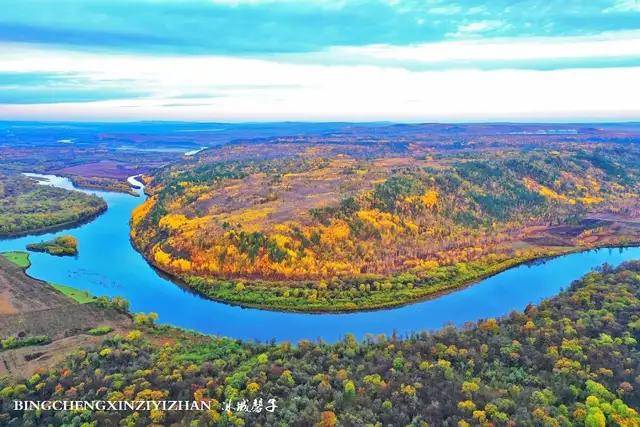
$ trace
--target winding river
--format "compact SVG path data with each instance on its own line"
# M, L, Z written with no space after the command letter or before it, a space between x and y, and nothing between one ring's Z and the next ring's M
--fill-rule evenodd
M208 300L182 288L154 270L132 246L129 240L129 220L131 212L146 197L138 190L140 197L117 193L97 191L85 191L104 198L108 204L108 210L93 221L75 228L70 232L79 239L79 255L75 257L56 257L41 253L30 253L32 264L28 271L31 276L54 283L64 284L88 291L95 295L121 296L129 300L132 312L158 312L160 322L198 331L244 339L291 341L320 338L329 342L336 341L349 332L361 338L367 334L389 334L396 331L400 336L423 330L433 330L448 324L460 325L483 318L501 316L556 294L576 279L605 262L614 265L633 259L640 259L640 248L592 250L516 267L455 292L430 300L392 309L344 314L309 314L277 312L233 306ZM0 252L25 249L27 243L50 239L62 232L57 232L36 236L28 236L0 241ZM42 184L73 188L73 184L65 178L29 174L50 179Z

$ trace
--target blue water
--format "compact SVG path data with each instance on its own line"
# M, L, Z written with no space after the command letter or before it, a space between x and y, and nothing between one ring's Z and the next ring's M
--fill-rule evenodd
M144 196L136 197L125 194L95 191L87 191L105 198L109 207L106 213L89 223L75 228L70 232L79 239L79 255L75 257L56 257L41 253L31 253L32 266L27 270L31 276L54 283L64 284L86 290L95 295L121 296L129 300L133 312L158 312L160 322L208 333L244 339L290 341L321 338L331 343L350 332L361 338L367 334L389 334L395 331L400 335L426 330L436 329L448 324L458 325L483 318L501 316L556 294L576 279L605 262L614 265L633 259L640 259L640 248L614 249L602 249L567 255L547 261L516 267L461 290L432 300L392 309L348 314L305 314L276 312L232 306L208 300L183 289L160 275L130 245L128 223L132 209L144 200ZM27 243L49 239L69 231L0 241L0 251L24 250ZM70 185L65 179L58 179L54 183L61 186Z

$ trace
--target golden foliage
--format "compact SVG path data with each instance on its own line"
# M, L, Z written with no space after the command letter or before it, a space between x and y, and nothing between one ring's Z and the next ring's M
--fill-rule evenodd
M171 265L171 256L167 253L162 250L159 246L156 246L153 252L153 254L155 262L161 266L163 266L167 267Z
M471 262L501 263L510 258L523 256L518 250L534 228L545 230L572 215L603 206L611 212L623 212L625 205L612 203L622 200L630 206L636 196L630 187L605 178L593 167L580 171L581 163L569 170L557 168L543 174L527 169L516 172L500 161L464 158L456 159L454 154L443 161L431 155L428 166L408 156L365 160L342 155L325 158L264 162L268 167L247 167L242 175L229 174L225 168L222 179L207 175L190 181L193 171L184 174L176 169L166 172L161 181L179 187L174 196L163 193L162 206L156 206L161 187L158 182L150 190L153 195L132 213L132 238L159 266L178 273L242 279L324 280L347 276L393 274L407 271L420 277L439 274L443 266L455 266L460 274L474 276ZM566 246L591 244L605 233L593 231L577 233ZM324 146L304 149L306 155L315 156L324 152ZM543 202L522 189L522 185L545 198ZM564 162L565 152L559 152L554 155ZM548 164L542 160L537 166L548 168ZM525 258L538 250L534 246ZM508 159L511 153L499 153Z
M155 198L150 196L146 201L135 208L132 213L132 230L135 230L142 220L148 215L155 204Z
M558 193L550 188L540 184L533 180L529 178L524 178L524 184L528 189L536 191L541 195L549 199L560 201L572 204L575 204L575 200L567 197L567 196Z
M396 215L389 213L380 211L375 209L369 210L361 210L356 213L357 217L364 222L372 226L376 230L382 233L387 233L400 232L402 229L400 218Z
M179 214L169 214L160 219L159 225L160 227L171 230L178 230L188 222L188 220L185 215Z
M333 220L331 225L327 227L322 231L321 242L328 245L332 245L336 243L344 240L348 238L350 234L350 230L348 224L342 220Z

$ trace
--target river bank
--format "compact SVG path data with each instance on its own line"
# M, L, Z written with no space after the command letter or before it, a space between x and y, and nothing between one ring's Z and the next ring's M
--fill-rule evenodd
M60 283L86 291L97 296L123 297L129 301L133 312L156 312L159 316L159 322L205 333L244 339L287 341L321 338L329 342L337 341L350 332L360 339L369 334L396 334L403 337L424 330L434 330L448 324L460 325L481 319L500 316L555 295L573 281L604 263L616 265L629 260L640 259L640 248L600 249L566 255L549 260L513 267L470 286L430 300L383 310L360 312L321 314L270 311L236 306L209 300L179 286L157 271L132 247L129 237L129 220L133 209L144 200L146 196L134 197L121 193L97 192L91 192L105 199L110 208L95 220L74 229L72 234L77 237L82 249L77 257L60 258L38 253L31 254L32 265L26 270L30 276L53 283ZM24 250L24 246L33 240L31 236L0 241L0 251ZM50 234L43 238L54 238L57 234Z
M179 276L165 269L149 258L132 242L133 247L145 258L148 263L165 276L180 286L210 300L234 306L287 313L336 314L342 314L383 310L397 308L435 299L475 285L484 280L490 278L513 268L547 261L567 255L601 249L619 249L636 247L638 243L619 245L607 245L588 247L572 247L535 256L511 258L495 264L486 266L481 273L471 276L464 276L436 283L424 288L418 286L394 293L388 292L380 296L384 300L362 306L355 305L352 300L342 301L331 300L330 304L315 306L308 304L301 308L288 306L289 301L285 300L273 304L251 302L250 298L246 300L242 298L243 294L236 288L237 281L212 280L208 281L199 277ZM390 279L384 277L379 280Z

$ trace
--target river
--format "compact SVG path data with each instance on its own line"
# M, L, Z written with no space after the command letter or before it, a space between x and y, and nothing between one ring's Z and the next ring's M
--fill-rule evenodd
M28 271L29 275L49 282L63 284L87 291L94 295L120 296L129 300L132 312L156 312L159 316L159 322L207 333L243 339L290 341L321 338L329 343L338 340L349 332L361 338L367 334L391 334L394 330L401 336L424 330L433 330L448 324L458 325L484 318L501 316L552 296L592 269L605 263L617 265L626 260L640 259L640 248L601 249L571 254L549 260L518 266L481 281L474 285L430 300L396 308L376 311L339 314L307 314L278 312L233 306L205 299L177 285L153 269L132 246L129 239L129 220L131 212L146 197L138 190L140 197L110 192L81 190L105 198L109 210L92 221L69 230L35 236L28 236L0 241L0 252L25 249L27 243L50 239L64 233L72 234L79 239L79 255L75 257L57 257L42 253L30 253L32 264ZM46 184L69 188L74 186L67 178L47 176L50 180Z

